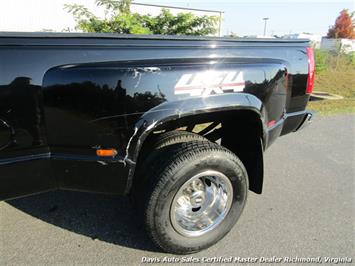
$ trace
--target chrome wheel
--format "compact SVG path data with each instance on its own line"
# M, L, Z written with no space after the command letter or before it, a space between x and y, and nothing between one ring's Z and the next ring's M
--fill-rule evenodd
M210 231L220 224L227 215L232 203L233 195L233 188L229 178L220 172L209 170L196 175L183 184L173 199L170 211L170 219L175 230L183 236L193 237L202 235Z

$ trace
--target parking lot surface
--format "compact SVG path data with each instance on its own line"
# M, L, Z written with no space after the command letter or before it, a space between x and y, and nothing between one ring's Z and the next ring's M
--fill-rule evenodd
M355 115L335 115L333 116L320 116L307 128L302 131L279 138L265 153L265 173L263 195L257 195L250 191L247 205L241 218L235 227L222 241L205 251L192 255L193 258L231 257L249 258L292 257L321 257L322 261L327 257L351 257L355 260L354 247L355 205L354 201L355 161ZM160 252L152 245L128 200L123 197L108 196L64 191L56 191L0 203L0 265L74 265L137 265L148 259L183 258Z

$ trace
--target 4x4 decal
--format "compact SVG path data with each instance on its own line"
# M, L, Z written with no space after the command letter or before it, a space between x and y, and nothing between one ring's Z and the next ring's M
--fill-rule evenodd
M174 91L175 94L189 94L192 96L205 96L213 94L219 94L230 91L237 92L243 91L245 85L245 81L243 76L243 72L229 71L206 71L202 72L193 74L185 74L181 76L181 77L175 86Z

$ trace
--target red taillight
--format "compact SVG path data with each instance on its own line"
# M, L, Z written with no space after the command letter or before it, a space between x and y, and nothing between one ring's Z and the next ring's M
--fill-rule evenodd
M311 94L314 86L315 65L314 54L313 50L311 47L307 47L306 49L308 61L308 75L306 91L307 94Z

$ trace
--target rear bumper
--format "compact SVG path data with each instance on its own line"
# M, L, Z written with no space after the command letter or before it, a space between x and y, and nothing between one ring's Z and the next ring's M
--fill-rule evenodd
M291 113L286 114L285 117L282 128L281 135L283 135L300 130L302 129L311 123L312 119L314 116L314 112L308 110L304 110L306 111L303 111Z
M315 114L314 112L310 111L306 111L306 113L305 113L302 121L298 127L295 131L301 130L302 129L306 127L310 124L311 124L313 118Z

